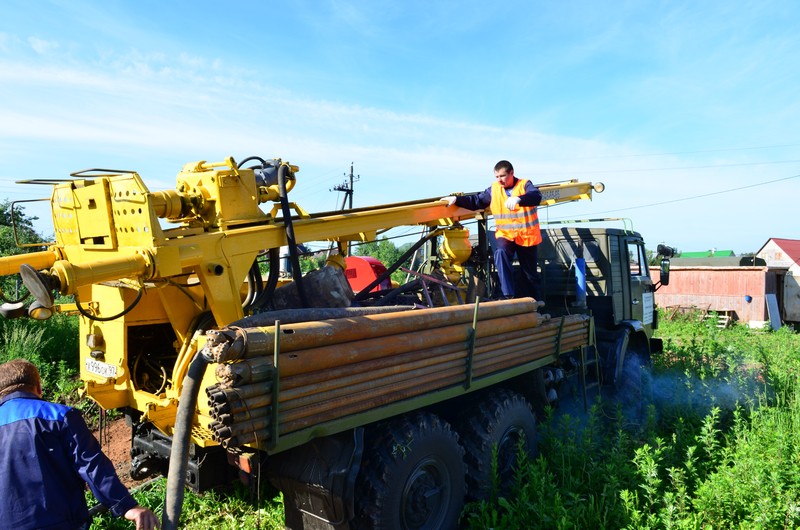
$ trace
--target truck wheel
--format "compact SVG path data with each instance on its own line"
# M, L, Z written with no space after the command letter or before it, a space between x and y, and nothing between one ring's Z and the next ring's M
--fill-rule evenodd
M631 340L631 336L629 330L624 330L615 341L617 365L614 382L614 401L622 405L627 415L638 421L643 420L646 402L648 401L649 353Z
M465 449L465 460L467 467L467 477L468 495L474 499L488 498L493 490L492 455L493 447L497 446L497 477L498 493L505 495L509 493L513 485L514 471L518 464L518 443L524 443L524 450L531 458L537 453L536 420L529 403L523 396L506 389L492 391L476 404L474 408L458 422L457 429Z
M362 469L356 481L355 514L355 527L359 529L394 530L430 530L456 528L463 505L465 490L465 470L463 462L463 450L458 443L458 438L447 423L434 414L415 412L379 425L367 433Z
M610 382L613 392L612 396L621 396L637 386L641 379L638 361L634 352L629 351L630 332L627 328L597 332L598 342L597 346L603 368L603 381Z
M649 352L639 348L631 347L626 355L623 367L623 381L618 393L626 395L626 399L635 399L640 406L646 404L651 398L651 362Z

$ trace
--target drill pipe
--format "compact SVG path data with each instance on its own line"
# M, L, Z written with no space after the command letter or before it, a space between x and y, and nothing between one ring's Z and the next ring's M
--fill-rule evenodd
M362 401L345 406L329 409L317 415L303 417L295 420L281 421L279 433L289 433L313 425L329 421L366 410L420 395L440 389L463 383L464 379L463 369L456 375L451 375L438 380L428 381L419 383L407 389L385 394L367 397Z
M313 423L329 421L376 407L412 397L431 391L462 383L464 378L463 363L460 359L454 363L447 363L446 369L421 377L415 377L402 383L379 388L367 389L356 393L360 399L347 398L337 399L335 406L318 407L319 410L306 410L301 414L281 413L280 433L291 432L310 425L312 421L309 417L313 416ZM215 432L215 440L222 443L224 447L236 447L255 441L269 439L269 421L266 415L268 408L262 408L253 414L265 413L262 419L240 422L226 426L219 426ZM503 355L486 359L476 360L475 375L486 375L495 371L534 360L530 358L520 358L520 353L529 349L521 346ZM568 341L578 346L585 343L578 337ZM264 423L264 428L253 433L252 426Z
M396 306L376 307L320 308L286 309L265 312L249 316L229 324L230 327L259 327L274 326L276 321L280 321L282 325L302 322L326 320L340 318L350 318L358 316L413 310L415 306Z
M376 395L393 393L416 385L422 381L439 379L447 375L460 374L463 381L466 377L464 361L467 351L463 351L454 359L428 367L408 371L398 375L330 391L324 388L305 397L291 400L280 404L281 420L290 421L299 417L316 414L322 410L339 407L362 399L369 403ZM499 348L490 353L476 356L473 361L473 368L488 367L487 371L476 375L482 375L495 371L491 365L499 363L506 367L523 364L547 356L556 354L554 340L547 339L531 343ZM575 344L581 345L581 337L574 337ZM538 350L538 354L531 355L532 348Z
M223 364L216 367L215 374L219 383L220 387L226 388L240 386L247 384L270 380L274 374L274 367L271 359L264 357L260 357L249 360L236 362L231 364Z
M370 369L363 371L364 366L352 365L367 376L363 380L369 383L357 396L352 393L357 388L349 387L344 390L351 394L340 398L332 389L338 385L318 385L313 383L329 382L307 374L287 377L282 380L282 389L287 388L293 379L310 383L313 389L324 403L315 405L299 402L282 392L281 397L281 417L280 432L291 432L310 424L323 422L417 395L463 382L465 377L463 360L467 351L462 343L455 344L455 349L447 358L451 360L439 359L446 364L433 365L426 371L410 371L405 382L399 382L399 378L381 379ZM476 348L473 363L474 375L480 376L546 356L555 354L555 339L558 321L547 322L549 330L542 329L534 335L524 335L531 330L520 330L515 333L517 340L509 341L507 335L500 340L489 339L491 343L503 342L499 348ZM561 333L560 350L567 351L586 344L587 319L565 320ZM224 444L251 443L255 435L262 440L268 439L267 433L257 428L254 434L252 422L242 424L234 422L235 430L227 429L221 434L230 434L238 439L227 438ZM262 407L271 401L271 395L261 395L258 404L252 403L251 409ZM531 350L540 350L547 345L548 352L532 357ZM379 359L362 364L384 364L388 359ZM441 354L443 347L428 349ZM244 430L249 431L241 436L233 434ZM389 375L395 373L390 365ZM228 402L220 406L231 406ZM370 374L374 380L369 381Z
M212 415L231 414L263 407L270 405L272 401L272 395L268 393L241 400L233 400L221 403L213 403L209 402L209 406Z
M255 418L250 420L237 423L237 424L228 426L218 425L214 433L213 437L215 441L219 441L241 433L255 431L268 428L270 423L269 416L259 418Z
M357 340L395 335L411 331L428 330L452 324L472 322L474 310L473 305L462 305L372 315L293 324L281 327L281 353L309 348L321 344L339 344ZM274 327L255 327L251 328L229 328L207 331L206 354L219 363L246 357L250 358L260 355L272 356L274 343ZM526 314L536 314L537 304L532 298L524 298L504 301L486 302L479 306L478 321Z
M254 409L250 409L233 413L212 415L215 421L223 425L228 426L234 424L238 424L256 418L269 416L270 407L265 406Z
M220 403L229 401L233 399L244 399L271 392L272 386L272 381L256 383L233 388L218 388L211 390L214 387L207 387L206 392L210 403Z
M318 383L325 383L325 389L332 389L349 386L365 381L371 381L384 377L393 375L430 364L435 364L446 360L444 356L456 355L464 358L466 350L463 342L425 349L350 365L288 377L281 381L281 403L321 390ZM500 341L506 346L530 342L530 330L522 329L508 334L483 337L476 340L475 354L479 355L485 351L489 351ZM222 402L209 400L209 406L219 414L236 412L246 409L252 398ZM537 340L555 336L558 330L550 325L550 329L542 329L536 334ZM271 396L267 394L258 400L258 406L271 403ZM240 361L231 366L262 362L263 358ZM217 385L207 388L207 393L219 394L220 390ZM564 335L578 323L564 325ZM233 408L231 404L240 402L244 403Z
M294 406L289 404L304 396L312 394L327 393L339 388L344 388L347 392L352 391L354 385L367 384L371 387L378 383L406 377L415 377L420 369L454 359L462 359L466 357L467 351L462 342L445 346L410 352L406 354L364 362L354 365L347 365L333 369L287 377L282 380L280 402L285 407ZM532 338L529 333L515 333L516 338L499 343L494 339L484 346L478 339L474 353L476 358L501 350L506 352L510 347L518 345L522 346L521 352L528 352L547 346L555 347L555 337L557 330L550 325L551 329L543 329ZM585 332L585 322L566 322L562 330L562 351L581 345ZM228 399L244 399L257 390L264 392L262 385L247 385L224 392L216 390L217 401L209 400L209 406L214 407ZM566 341L572 336L578 336L578 342L574 344ZM267 396L258 402L269 405L271 397Z
M409 352L329 369L291 376L282 380L281 390L293 395L289 391L300 386L308 386L323 382L332 386L344 386L364 380L406 371L411 363L419 362L424 359L433 358L457 352L466 352L466 345L463 341L437 347L414 350ZM519 343L530 343L532 336L527 328L502 335L496 335L478 338L475 343L475 353L490 351L498 346L511 345ZM554 328L546 329L540 327L535 336L536 340L555 336L558 330ZM566 333L576 326L573 324L566 324L562 333Z
M417 352L422 358L415 361L406 362L404 365L375 370L329 380L316 384L292 388L281 392L280 398L281 410L285 410L367 389L373 388L377 385L387 385L395 382L417 377L421 374L441 369L446 365L459 366L464 371L464 362L467 356L467 350L462 346L446 354L429 355L427 351ZM521 359L520 364L525 361L531 351L555 349L555 340L553 336L546 338L537 338L534 342L527 338L521 338L498 345L497 344L475 349L474 359L481 359L498 355L504 352L511 352ZM579 345L583 335L576 331L575 341ZM566 332L562 337L562 343L571 336Z
M415 379L402 386L395 385L388 392L364 390L362 399L354 400L350 399L338 400L336 406L325 407L315 413L298 415L294 414L281 414L280 432L285 433L297 430L314 423L329 421L376 407L412 397L431 391L462 383L463 379L463 366L459 363L454 367L432 374L428 377ZM252 426L261 424L253 421L237 423L227 428L218 428L216 439L226 447L235 447L255 441L269 439L268 425L269 421L266 417L267 407L254 413L264 412L265 427L261 430L257 429L253 433ZM476 360L475 375L480 376L527 362L533 359L520 357L519 352L513 352L487 359ZM573 338L565 347L586 344L579 338Z
M377 358L391 356L416 350L456 343L464 344L472 328L471 324L457 324L435 329L417 330L412 328L393 336L388 341L385 337L377 338L370 338L333 346L323 346L290 352L280 358L280 371L282 377L319 370L334 368L338 366L370 360ZM535 313L517 315L514 319L505 317L478 322L477 336L498 334L521 329L536 327L539 323L539 315Z
M241 447L246 444L255 443L259 444L268 441L271 437L268 429L263 429L261 430L240 434L221 441L223 448L227 449Z

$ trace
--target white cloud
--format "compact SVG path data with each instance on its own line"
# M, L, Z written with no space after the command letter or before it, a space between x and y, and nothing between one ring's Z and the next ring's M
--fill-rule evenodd
M47 40L36 37L29 37L28 42L31 48L37 53L41 55L46 55L58 49L60 46L58 42L54 41Z

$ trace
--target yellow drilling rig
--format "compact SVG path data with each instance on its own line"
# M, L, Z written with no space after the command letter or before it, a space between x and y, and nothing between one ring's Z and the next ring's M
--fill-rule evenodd
M560 382L575 375L584 394L595 383L625 388L624 365L633 354L642 359L661 349L653 334L655 310L643 242L635 231L608 229L549 229L539 251L546 298L492 301L489 213L450 207L435 198L311 215L288 198L300 168L282 160L250 157L237 164L231 157L220 163L194 162L182 167L174 190L150 191L136 171L86 170L52 183L51 203L55 241L44 250L0 258L0 275L20 274L33 302L4 305L3 315L47 319L55 310L53 293L74 296L80 322L80 375L86 394L104 409L122 409L132 422L132 474L138 478L160 473L169 475L163 527L177 528L185 484L199 491L236 477L255 478L261 469L284 494L287 528L453 528L466 498L479 498L489 492L491 447L498 446L501 480L509 481L519 442L535 450L535 411L555 399ZM403 226L420 226L421 238L398 263L388 265L366 288L353 292L345 259L354 242L374 241L385 230ZM602 185L573 180L541 185L542 207L590 198ZM298 249L308 242L324 242L334 249L323 268L302 274ZM387 284L386 279L418 249L427 249L424 267L409 271L409 284ZM291 279L281 272L281 248L288 249ZM478 237L471 239L467 225L477 227Z

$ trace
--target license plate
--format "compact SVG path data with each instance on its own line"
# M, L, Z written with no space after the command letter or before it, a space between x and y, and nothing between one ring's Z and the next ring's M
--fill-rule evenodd
M113 378L117 376L117 366L92 359L87 359L85 362L85 367L88 372L104 377Z

